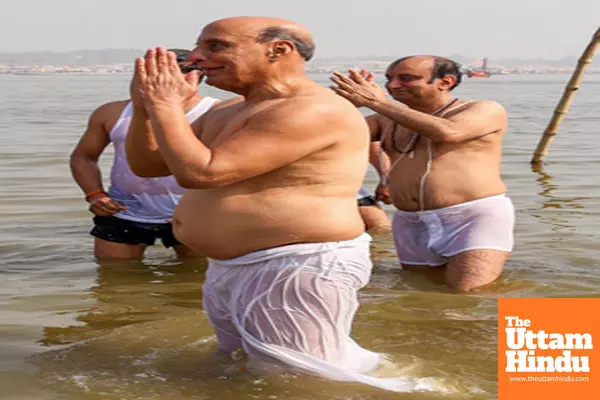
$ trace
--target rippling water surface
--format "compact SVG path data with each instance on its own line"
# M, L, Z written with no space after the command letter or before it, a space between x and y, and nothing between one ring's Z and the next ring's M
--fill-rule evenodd
M388 354L398 367L397 375L434 378L442 391L396 394L354 384L330 382L295 375L261 376L246 370L243 360L222 360L214 357L215 339L201 307L201 286L206 266L202 261L180 262L165 248L151 248L145 261L98 265L92 257L91 220L79 191L70 176L67 159L92 110L104 102L127 97L128 76L0 76L0 183L0 398L5 399L353 399L496 399L496 314L498 297L596 297L600 291L599 246L600 202L599 174L600 160L600 75L588 75L579 91L542 170L533 172L528 162L569 76L495 76L490 79L467 80L457 92L460 98L499 100L509 110L510 124L504 147L503 175L517 209L516 248L501 279L485 292L457 296L420 276L397 270L392 241L385 235L374 236L373 255L375 267L371 284L362 292L353 335L362 346ZM110 151L100 160L107 173L111 158ZM375 187L375 175L369 174L367 187ZM224 97L207 87L205 93ZM327 76L314 77L327 85Z

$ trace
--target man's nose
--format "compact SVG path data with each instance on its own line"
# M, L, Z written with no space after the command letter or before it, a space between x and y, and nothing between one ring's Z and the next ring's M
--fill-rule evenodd
M398 79L391 79L387 84L388 89L400 89L405 87L404 82L403 82Z
M205 61L207 57L203 54L202 50L198 47L191 51L188 56L188 61L194 62L198 62Z

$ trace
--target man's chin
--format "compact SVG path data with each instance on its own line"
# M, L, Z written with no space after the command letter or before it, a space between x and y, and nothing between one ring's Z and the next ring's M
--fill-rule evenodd
M232 92L237 93L236 88L236 87L232 85L224 79L220 79L217 77L206 77L204 83L209 86L211 86L224 91Z
M218 78L213 76L205 76L204 83L210 86L216 87L220 89L221 89L220 84L221 83L222 84Z
M397 99L406 98L410 96L410 93L407 91L397 90L399 91L389 92L388 93L392 98Z
M392 98L397 101L404 104L408 101L410 104L410 96L406 95L393 95Z

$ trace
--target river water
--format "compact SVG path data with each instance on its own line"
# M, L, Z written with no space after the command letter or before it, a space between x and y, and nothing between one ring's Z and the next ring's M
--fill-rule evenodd
M0 185L0 399L336 399L493 399L497 397L497 297L597 297L600 291L600 235L596 228L600 223L600 191L598 175L600 164L600 75L588 75L579 91L542 170L532 171L528 162L569 76L503 76L467 80L456 92L460 98L498 100L508 109L510 122L504 145L503 175L517 210L516 247L501 279L480 294L456 295L426 278L397 269L392 240L386 235L375 235L373 247L374 272L371 284L363 290L352 336L364 347L387 354L399 367L397 375L434 378L442 391L398 394L367 387L293 375L261 376L245 369L243 361L214 359L215 339L201 307L201 287L206 266L202 260L180 262L165 248L152 248L143 262L110 263L100 266L92 257L91 220L80 192L70 177L67 158L93 109L104 102L127 98L128 79L127 75L59 76L22 76L0 75ZM106 178L112 155L109 150L101 161ZM225 94L203 86L203 93L223 98ZM367 187L373 189L376 183L372 170L367 177ZM315 79L327 85L326 75L315 75Z

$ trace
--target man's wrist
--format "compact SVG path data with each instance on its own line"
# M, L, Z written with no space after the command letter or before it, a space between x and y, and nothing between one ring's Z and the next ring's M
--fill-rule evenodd
M364 106L374 111L377 111L385 101L386 100L383 100L375 98L376 99L369 99L365 101Z
M177 104L161 102L151 104L148 108L148 115L152 118L160 118L166 116L170 117L174 113L183 112L181 104Z
M84 197L87 202L91 202L91 200L92 200L99 197L109 197L107 192L102 189L98 189L100 190L97 190L87 193Z

